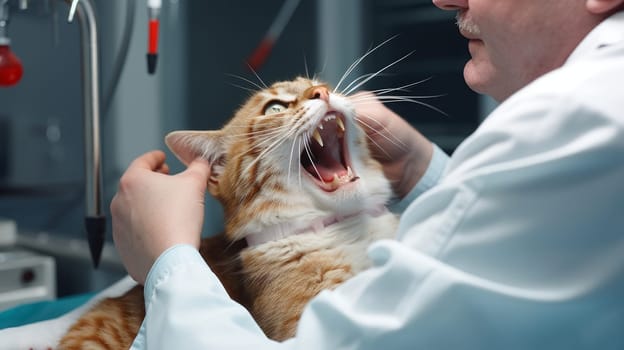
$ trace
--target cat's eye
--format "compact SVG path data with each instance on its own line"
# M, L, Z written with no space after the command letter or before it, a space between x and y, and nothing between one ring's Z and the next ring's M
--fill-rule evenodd
M269 115L281 113L285 111L288 108L286 104L282 102L276 101L271 101L265 106L264 111L264 115Z

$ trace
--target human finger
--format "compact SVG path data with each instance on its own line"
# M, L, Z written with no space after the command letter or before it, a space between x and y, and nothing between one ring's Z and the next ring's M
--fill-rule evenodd
M129 169L138 168L150 170L155 171L162 167L164 163L166 158L165 153L159 150L156 150L145 153L137 158L130 164Z
M187 176L192 176L196 178L203 183L206 183L211 173L211 167L208 161L204 158L199 157L195 159L190 163L185 171L181 173Z
M163 163L156 171L162 174L168 174L170 173L170 169L168 165L169 164Z

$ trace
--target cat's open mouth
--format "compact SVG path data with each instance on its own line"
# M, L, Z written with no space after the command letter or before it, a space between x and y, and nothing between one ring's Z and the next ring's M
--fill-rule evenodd
M336 112L328 112L315 128L308 143L308 147L302 151L301 158L301 165L317 184L322 189L329 192L333 192L342 186L355 181L359 178L354 173L351 167L348 149L344 140L345 130L344 116Z

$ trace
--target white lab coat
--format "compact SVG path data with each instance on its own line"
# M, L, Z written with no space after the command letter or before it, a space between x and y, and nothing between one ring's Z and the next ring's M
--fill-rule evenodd
M191 246L176 246L162 255L149 273L145 290L147 315L132 349L403 349L624 349L624 11L599 25L578 47L563 67L542 77L503 102L456 151L448 162L438 149L427 175L406 200L411 203L402 215L397 239L373 243L368 252L375 266L351 279L334 291L321 292L304 310L296 337L281 344L267 339L244 308L230 300L214 275Z

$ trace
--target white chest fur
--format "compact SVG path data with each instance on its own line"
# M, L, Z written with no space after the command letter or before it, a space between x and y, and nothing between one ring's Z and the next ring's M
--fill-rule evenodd
M384 210L382 214L372 215L364 212L341 220L316 230L310 230L263 243L247 248L243 255L253 255L255 260L269 266L277 266L292 259L292 257L317 252L326 252L329 257L333 256L342 260L351 267L354 273L358 272L371 266L366 253L368 246L373 242L380 239L391 239L395 237L398 220L397 216Z

